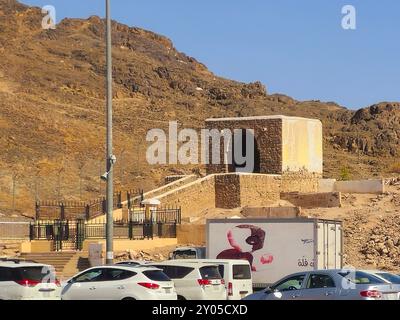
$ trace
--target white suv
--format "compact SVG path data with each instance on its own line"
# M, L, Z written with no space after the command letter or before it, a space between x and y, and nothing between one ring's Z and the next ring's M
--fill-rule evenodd
M162 269L166 275L174 281L176 290L178 295L178 300L227 300L227 295L224 282L218 270L218 265L214 264L198 262L198 263L173 260L157 263L153 263L152 266Z
M247 260L243 260L207 259L185 259L183 260L175 260L178 261L190 263L199 263L197 262L209 263L218 265L219 271L221 275L225 282L225 286L227 290L227 300L240 300L244 298L244 297L253 293L252 284L252 279L251 268L250 264Z
M78 274L69 280L64 286L62 290L62 300L177 300L177 294L174 287L174 283L159 269L153 267L135 266L112 265L110 266L101 266L88 269Z
M0 300L60 300L61 286L55 275L54 267L47 265L31 262L27 262L20 260L8 260L0 260Z

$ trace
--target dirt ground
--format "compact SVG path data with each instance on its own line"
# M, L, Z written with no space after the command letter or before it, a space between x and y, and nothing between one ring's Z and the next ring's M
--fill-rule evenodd
M358 268L380 268L400 272L400 232L400 185L387 186L385 193L381 195L353 194L342 194L342 208L328 208L306 209L302 210L303 215L327 219L335 219L342 220L344 225L344 260L346 264L354 266Z

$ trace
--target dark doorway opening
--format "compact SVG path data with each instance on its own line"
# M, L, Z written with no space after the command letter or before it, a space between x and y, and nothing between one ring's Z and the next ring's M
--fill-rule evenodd
M238 172L259 173L261 172L260 161L260 152L258 144L253 133L245 129L240 129L240 134L233 134L231 142L232 154L232 158L231 165L229 165L229 172ZM239 159L235 159L235 145L241 145L241 150L237 150L246 161L242 163L237 163ZM248 161L252 159L254 160L254 164L253 169L249 168L246 169ZM252 151L250 147L247 151L247 140L253 141L254 147ZM236 142L235 139L241 139ZM246 138L247 133L247 139Z

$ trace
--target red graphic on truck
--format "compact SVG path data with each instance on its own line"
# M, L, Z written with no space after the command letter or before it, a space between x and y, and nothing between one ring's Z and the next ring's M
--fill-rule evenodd
M256 251L263 249L265 242L266 232L257 226L244 224L236 226L235 228L245 229L249 229L251 231L251 235L244 240L248 245L252 246L251 250L247 252L243 252L242 248L234 237L232 230L227 231L227 239L229 243L232 248L224 250L217 255L217 259L239 259L248 260L250 264L253 271L257 271L255 264L261 263L262 265L271 264L274 259L273 255L267 254L261 255L258 261L254 261L255 259L253 253Z

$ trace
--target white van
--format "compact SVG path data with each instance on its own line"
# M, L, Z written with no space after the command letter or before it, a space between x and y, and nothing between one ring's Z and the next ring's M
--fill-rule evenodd
M251 266L247 260L239 260L211 259L185 259L183 260L174 260L177 261L184 261L190 263L198 263L198 262L214 264L218 265L219 272L224 280L227 292L227 300L239 300L253 293Z
M198 262L189 262L186 259L182 260L172 260L150 264L150 265L163 270L164 273L174 282L176 291L178 296L178 300L226 300L227 295L225 287L224 281L219 272L217 264Z

